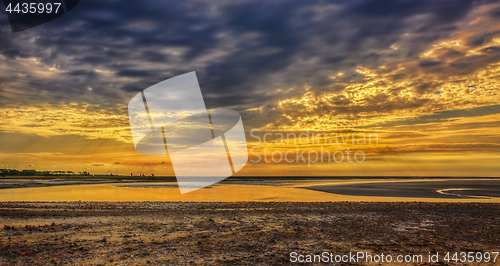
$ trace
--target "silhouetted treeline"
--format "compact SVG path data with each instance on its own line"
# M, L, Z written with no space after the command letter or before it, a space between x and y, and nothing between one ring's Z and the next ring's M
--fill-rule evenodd
M90 174L89 172L85 171L76 173L72 171L44 171L28 170L6 169L0 169L0 176L68 176L72 175L89 176Z

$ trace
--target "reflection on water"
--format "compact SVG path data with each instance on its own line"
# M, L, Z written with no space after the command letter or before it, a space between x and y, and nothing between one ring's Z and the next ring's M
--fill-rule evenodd
M178 188L171 183L162 183L158 182L148 183L133 183L79 185L26 188L0 189L0 201L133 201L196 201L219 202L252 201L301 201L305 202L322 201L378 201L382 202L395 201L421 201L444 202L500 202L500 198L475 198L449 199L427 198L352 196L336 194L299 188L304 186L366 183L383 182L404 182L409 180L363 180L324 180L314 181L310 180L260 181L233 182L228 184L224 183L181 195Z
M437 193L440 193L446 195L450 195L462 197L468 197L483 198L500 197L499 191L497 190L487 189L465 188L451 188L447 189L437 190Z

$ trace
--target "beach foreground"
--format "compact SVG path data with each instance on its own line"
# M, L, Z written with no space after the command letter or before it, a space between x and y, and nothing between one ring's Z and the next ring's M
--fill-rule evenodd
M0 206L0 264L16 264L139 265L147 264L162 265L208 264L213 265L285 265L294 260L289 253L312 255L327 252L334 254L347 254L351 252L366 252L370 254L388 254L395 255L422 254L424 262L409 264L430 265L426 260L429 252L444 254L448 252L500 252L500 205L484 203L387 203L330 202L326 203L252 202L224 203L128 202L68 202L52 203L2 202Z

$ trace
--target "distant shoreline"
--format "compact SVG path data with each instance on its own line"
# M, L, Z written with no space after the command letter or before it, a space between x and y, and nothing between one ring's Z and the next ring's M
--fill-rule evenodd
M22 188L41 187L76 185L111 184L122 183L142 183L149 182L176 183L176 177L147 177L107 176L53 176L10 176L8 177L0 177L0 189ZM242 177L230 177L217 184L230 184L234 182L278 181L291 181L340 180L392 180L396 179L401 180L446 180L475 179L483 179L500 180L500 177L410 177L392 176L388 177L376 176L342 176L340 177L326 176L256 176L246 176ZM319 190L332 193L329 189L308 187L307 189Z
M410 179L500 179L500 176L495 177L481 176L466 177L462 176L234 176L224 179L227 180L259 180L263 179L270 180L276 179L281 180L299 180L332 179ZM107 175L86 176L78 175L62 175L60 176L0 176L0 180L5 179L65 179L72 180L76 179L81 180L126 180L149 181L153 181L172 182L176 181L176 178L172 176L127 176L115 175L111 176Z

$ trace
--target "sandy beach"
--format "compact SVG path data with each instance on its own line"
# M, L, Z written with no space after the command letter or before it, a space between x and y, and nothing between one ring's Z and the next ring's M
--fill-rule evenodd
M56 203L2 202L0 206L0 264L17 265L33 264L38 265L215 265L286 265L291 263L290 252L304 254L366 252L372 254L422 254L427 257L428 252L476 252L499 251L500 219L500 205L484 203L442 203L410 202L406 203L318 202L309 203L289 202L188 203L172 202L60 202ZM418 265L429 265L424 262Z

